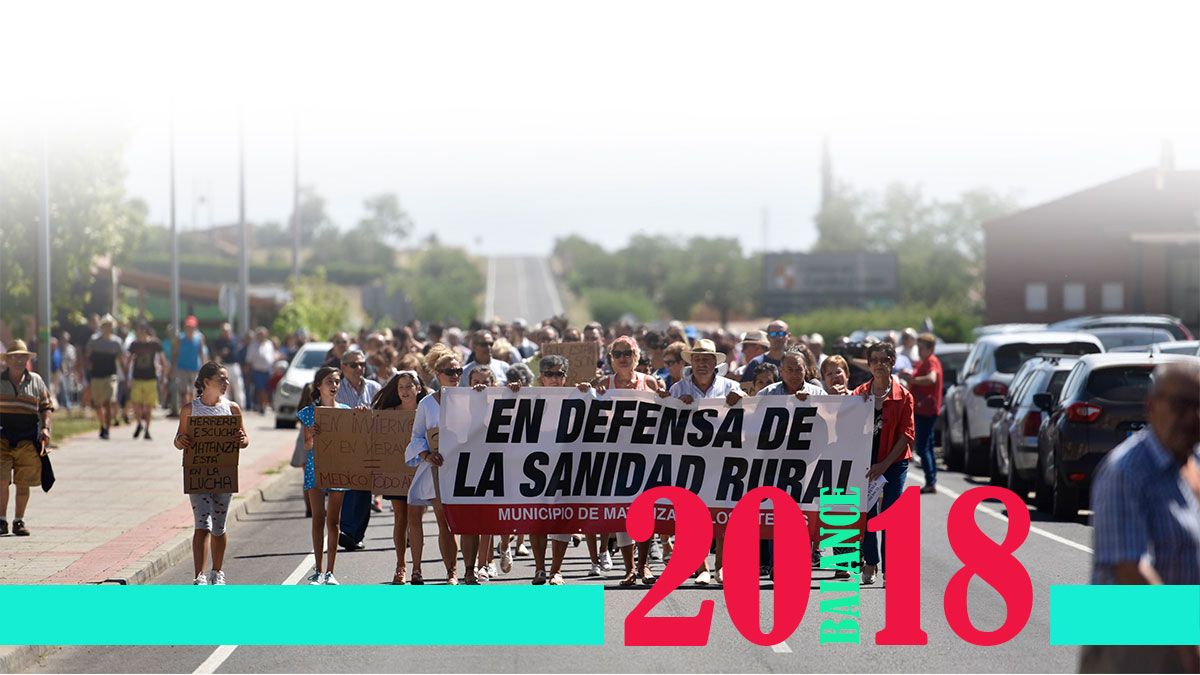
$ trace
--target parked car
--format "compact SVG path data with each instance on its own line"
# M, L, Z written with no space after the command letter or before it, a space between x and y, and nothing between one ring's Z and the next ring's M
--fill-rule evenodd
M998 410L991 431L990 482L994 485L1004 485L1023 498L1029 493L1037 464L1038 450L1038 436L1044 412L1033 401L1035 394L1047 393L1056 401L1070 371L1077 360L1076 356L1042 355L1027 360L1014 376L1008 395L988 397L987 405Z
M331 342L310 342L303 345L293 358L275 391L272 404L276 414L275 421L276 428L294 428L296 424L299 398L305 384L311 383L316 372L324 363L326 355L333 346Z
M1200 356L1200 340L1175 340L1144 345L1119 347L1109 351L1120 352L1135 352L1161 354L1170 354L1196 356Z
M1105 346L1105 351L1135 347L1140 347L1160 342L1171 341L1175 339L1171 332L1163 328L1156 328L1140 326L1132 326L1128 327L1108 327L1083 329L1084 331L1097 336Z
M1105 351L1101 341L1090 333L1044 331L1039 332L1001 333L983 336L974 344L959 374L958 386L952 393L945 408L947 437L946 464L952 470L960 470L972 475L987 475L990 452L991 424L995 413L987 407L986 398L990 395L1007 395L1013 376L1024 362L1039 353L1050 352L1077 356Z
M1191 340L1195 338L1179 318L1168 315L1140 314L1142 315L1092 315L1077 317L1057 322L1049 325L1047 330L1084 330L1093 328L1114 327L1138 327L1161 328L1170 332L1176 340Z
M1048 394L1036 394L1033 401L1043 412L1044 420L1038 434L1038 457L1034 480L1035 503L1039 509L1050 511L1058 519L1073 519L1086 499L1094 471L1105 454L1132 434L1145 426L1145 404L1154 368L1163 363L1192 360L1197 357L1159 354L1113 353L1082 356L1070 371L1057 402Z
M992 324L980 326L973 329L973 333L976 339L983 336L1001 333L1026 332L1041 331L1046 330L1047 325L1043 323L1039 324L1035 323L1007 323L1005 324Z

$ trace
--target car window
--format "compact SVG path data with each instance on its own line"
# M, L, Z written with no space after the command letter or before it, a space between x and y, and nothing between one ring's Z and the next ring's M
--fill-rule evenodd
M1015 401L1021 401L1024 392L1032 380L1036 379L1037 369L1031 362L1027 362L1018 372L1014 379L1010 389L1010 393L1006 400L1010 404Z
M1089 375L1086 391L1089 396L1122 402L1140 402L1146 399L1151 381L1152 365L1132 365L1102 368L1095 370Z
M1029 377L1027 382L1020 392L1020 397L1016 399L1021 405L1030 405L1034 394L1043 391L1049 371L1039 368Z
M1065 370L1061 370L1053 373L1045 389L1052 397L1053 402L1057 402L1062 391L1070 371Z
M1089 342L1075 342L1063 344L1049 344L1015 343L1003 345L997 348L995 357L996 363L996 371L1002 373L1015 373L1022 363L1040 352L1045 352L1074 355L1080 355L1101 352L1100 348Z
M1162 345L1158 348L1160 353L1169 354L1192 355L1197 355L1197 348L1196 343L1184 342L1178 345Z
M1095 331L1095 333L1107 350L1124 347L1134 347L1147 345L1159 342L1171 341L1172 337L1168 331L1160 329L1132 327L1124 330L1105 329Z
M1080 373L1083 373L1085 369L1084 364L1081 362L1075 364L1069 372L1058 397L1056 397L1055 403L1064 402L1072 398L1078 387L1078 381L1080 378Z
M324 365L326 353L317 349L308 350L299 355L299 363L294 364L297 368L310 369L317 369Z

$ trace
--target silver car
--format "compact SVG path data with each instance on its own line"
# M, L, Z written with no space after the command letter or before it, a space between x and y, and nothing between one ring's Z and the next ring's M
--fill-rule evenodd
M293 359L275 391L272 404L276 414L275 423L277 428L296 428L299 397L305 384L311 383L316 372L325 362L327 353L333 346L331 342L309 342L302 346Z

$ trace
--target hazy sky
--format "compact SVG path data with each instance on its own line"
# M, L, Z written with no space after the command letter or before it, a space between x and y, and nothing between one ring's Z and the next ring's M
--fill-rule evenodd
M1036 203L1156 164L1162 139L1172 138L1179 168L1200 168L1200 94L1195 11L1186 3L1005 2L1001 3L820 3L496 2L490 3L214 3L33 3L0 11L4 63L21 65L0 100L31 129L49 119L51 131L119 127L130 130L128 191L150 202L152 221L165 221L168 213L168 121L174 100L177 150L177 218L182 227L237 218L237 125L239 105L245 110L248 218L287 221L292 205L292 133L299 128L302 183L314 184L341 226L355 223L366 195L395 190L424 235L491 253L548 252L556 236L577 232L616 248L634 233L737 236L749 250L763 248L762 209L769 210L769 247L802 249L814 242L821 138L829 135L838 178L872 190L895 180L921 184L930 195L948 198L977 185L1016 193L1023 204ZM212 204L194 207L201 194Z

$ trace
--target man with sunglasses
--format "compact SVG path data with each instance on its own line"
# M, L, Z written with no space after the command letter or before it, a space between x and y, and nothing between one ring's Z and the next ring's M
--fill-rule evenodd
M335 398L336 402L352 408L370 408L375 395L381 388L380 384L365 377L366 359L364 352L354 349L346 352L342 357L341 366L342 377ZM370 491L351 490L345 494L342 507L339 543L347 552L364 548L363 539L365 535L371 511L372 496Z
M1097 471L1091 490L1094 533L1092 584L1169 585L1200 585L1200 376L1200 364L1192 360L1162 364L1156 368L1146 404L1148 426L1129 437L1108 454ZM1127 645L1085 646L1081 651L1080 672L1200 672L1200 647L1194 646L1139 646Z
M472 335L471 345L473 361L466 365L459 386L469 386L471 372L478 368L489 368L493 371L494 381L499 385L507 384L507 373L510 365L492 357L491 351L494 343L494 338L491 332L487 330L480 330Z
M782 365L783 355L789 344L790 334L788 324L780 319L775 319L769 323L766 329L766 339L769 346L766 352L750 360L742 371L740 379L741 383L752 383L757 373L758 366L763 363L769 363L774 365L779 369Z
M22 340L15 340L6 347L5 367L0 374L0 535L8 534L7 510L10 483L16 483L15 517L13 523L13 535L28 536L29 532L24 523L24 517L32 486L41 485L41 455L46 454L50 436L51 418L54 408L47 386L38 373L28 370L27 365L33 355Z

